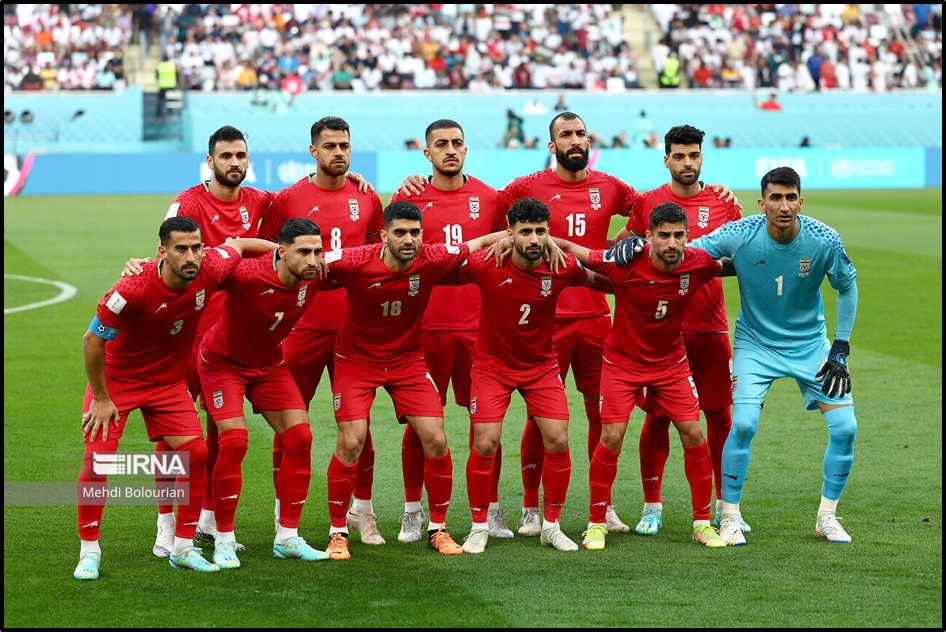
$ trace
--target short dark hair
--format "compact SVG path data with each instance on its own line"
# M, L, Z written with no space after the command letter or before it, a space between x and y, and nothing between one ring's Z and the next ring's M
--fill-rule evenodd
M242 141L246 143L245 137L242 131L232 126L227 125L220 128L209 137L208 148L208 156L214 156L215 145L219 142L229 142Z
M765 190L769 184L778 184L796 188L800 195L801 192L801 183L799 174L793 169L789 167L778 167L771 170L762 177L761 184L761 193L763 197Z
M671 128L666 134L664 138L665 146L665 155L671 154L671 144L680 144L685 145L698 144L701 148L705 132L690 125L679 125Z
M649 227L652 232L660 225L664 223L683 223L686 227L688 224L687 215L683 208L677 203L668 201L657 205L650 213Z
M526 197L518 200L510 207L507 213L507 220L510 228L518 223L537 223L550 220L550 213L546 204L539 199L534 197Z
M342 118L335 116L327 116L317 121L311 126L310 133L311 144L315 145L323 130L328 129L348 133L350 138L350 128L348 123Z
M464 133L460 124L455 121L448 119L440 119L435 121L428 126L425 132L425 142L429 144L431 135L434 131L442 129L459 129L462 135Z
M185 216L174 216L164 220L159 229L159 239L162 246L166 247L170 244L171 233L176 232L189 233L200 232L200 227L193 218Z
M549 128L550 140L554 141L554 127L556 122L561 119L567 121L578 119L584 124L582 119L578 115L574 113L569 111L565 111L558 114L554 117L550 123Z
M288 219L282 226L279 232L278 244L283 245L291 245L297 237L309 235L321 236L321 231L316 223L306 218L297 217Z
M400 219L411 220L422 222L422 214L416 205L406 200L403 200L391 203L385 208L383 216L383 224L386 230L396 220Z

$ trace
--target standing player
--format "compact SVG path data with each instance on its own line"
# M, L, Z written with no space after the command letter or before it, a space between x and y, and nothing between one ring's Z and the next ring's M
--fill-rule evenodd
M717 502L715 517L718 526L721 506L720 458L732 422L731 409L733 384L729 329L721 279L715 278L695 292L683 322L682 331L687 357L699 397L700 407L706 419L707 439L712 459ZM648 229L650 212L662 202L675 202L686 211L690 238L696 238L708 234L726 222L740 219L739 207L733 202L723 202L699 180L703 159L701 147L705 132L689 125L672 127L664 137L665 147L664 166L670 171L671 181L642 195L634 204L626 228L614 238L615 243L629 231L643 237ZM669 436L670 418L661 411L657 415L645 397L646 416L640 435L640 464L645 503L641 519L635 530L639 535L657 535L662 523L661 482L670 448Z
M305 217L318 223L324 237L325 254L380 241L383 208L375 191L361 191L355 181L347 177L351 155L350 127L344 119L330 115L317 121L311 127L309 152L316 162L316 171L278 193L260 228L260 237L275 241L284 222L292 217ZM332 380L336 337L347 313L348 297L344 287L318 293L313 308L306 312L283 343L283 352L287 366L308 409L326 367ZM378 530L372 504L374 453L369 429L356 480L353 505L348 515L349 526L360 531L362 543L380 545L386 543ZM278 434L274 437L273 460L274 481L279 474L282 451ZM277 521L281 503L277 497L276 506Z
M312 435L304 403L293 380L284 364L280 344L311 303L320 283L313 283L321 269L322 242L319 227L309 219L294 218L285 222L279 233L278 247L272 256L242 262L221 286L227 295L224 313L205 336L200 348L199 372L209 414L218 428L219 456L214 470L213 499L218 528L213 562L225 569L241 567L235 548L234 517L242 486L242 462L247 452L248 436L243 409L244 395L280 437L283 451L276 487L281 501L273 552L278 558L297 558L309 561L328 559L327 555L310 547L298 533L298 523L309 488Z
M620 453L629 418L642 389L646 388L658 406L672 419L683 444L685 473L691 492L694 540L711 548L724 548L726 544L709 523L712 491L712 467L709 449L699 425L699 402L687 360L681 329L686 310L698 289L711 280L721 271L721 264L702 251L687 247L687 215L675 202L664 202L653 209L646 237L651 241L629 267L620 268L602 251L589 249L561 240L560 246L594 270L609 277L614 283L616 309L614 330L605 344L601 382L601 404L602 434L589 469L590 491L590 518L583 545L592 551L605 548L607 503L610 499ZM621 242L614 249L619 250L626 242Z
M206 561L192 544L205 487L207 450L198 414L184 380L186 366L201 315L220 284L237 265L244 248L263 246L261 253L269 246L256 240L237 240L221 247L204 251L198 225L191 218L182 217L165 219L159 231L158 261L144 264L144 275L120 279L99 303L97 313L82 340L88 381L83 407L82 424L85 452L77 487L79 493L78 526L81 545L80 560L73 575L80 580L98 580L101 555L98 532L105 505L90 505L82 503L83 491L106 490L107 478L94 472L93 454L116 454L129 412L140 408L150 440L163 440L173 451L189 455L190 474L176 478L177 491L189 486L189 503L180 506L169 554L171 566L206 572L218 571L219 567ZM109 427L113 422L116 428L109 434Z
M461 126L453 120L441 119L430 124L425 132L426 146L424 154L431 163L432 172L424 191L409 200L421 208L424 230L430 239L442 239L446 246L458 246L467 239L506 229L505 213L507 206L496 191L481 181L462 172L467 151ZM468 409L470 404L471 355L477 335L481 294L472 286L449 287L441 286L433 289L429 305L423 317L421 337L428 368L440 395L442 405L446 405L448 385L452 379L455 403ZM405 429L402 445L402 463L405 485L405 510L398 539L403 542L420 541L424 517L421 506L424 462L422 445L409 424ZM488 506L489 536L510 539L514 535L507 527L498 499L501 453L498 448ZM409 195L401 190L392 197L392 202L407 199Z
M223 126L209 137L206 162L212 174L210 179L187 189L176 196L165 217L189 217L199 225L204 242L213 246L223 244L229 238L256 237L260 220L267 211L273 198L273 193L242 186L249 168L249 156L244 133L231 126ZM216 527L212 504L212 474L217 455L217 431L214 424L207 423L208 466L205 504L201 511L196 537L199 542L214 544ZM187 369L187 385L195 400L201 391L197 368L197 355L200 342L205 333L223 314L223 294L220 293L207 303L199 325ZM175 527L171 506L159 505L157 532L153 553L159 557L168 557ZM159 440L155 447L156 451L168 450L167 446Z
M377 387L384 387L392 396L398 421L410 423L422 442L425 459L424 479L429 505L428 546L443 554L462 554L462 550L443 528L452 490L452 463L443 428L443 407L426 365L420 340L421 321L434 285L463 262L471 253L496 241L499 232L454 246L422 243L421 214L416 205L403 201L390 204L384 212L383 244L335 251L327 257L332 281L342 281L349 289L349 310L337 340L333 381L335 416L338 428L337 445L328 468L328 502L331 525L328 552L333 560L350 559L346 513L355 483L357 464L367 435L368 415Z
M469 406L473 437L467 468L467 488L473 520L472 528L463 545L464 552L483 553L491 532L487 519L487 507L493 486L494 461L499 447L503 421L512 391L519 390L526 402L529 416L539 428L543 439L545 464L543 473L544 503L541 543L565 551L576 551L578 546L561 531L558 521L566 496L571 469L568 441L568 402L552 340L556 300L566 287L583 285L599 287L609 283L579 266L573 257L566 257L565 268L557 275L543 259L547 247L549 215L547 205L535 198L523 198L514 203L508 212L508 229L513 245L511 257L504 259L501 268L482 256L472 257L451 279L459 282L476 283L486 309L482 310L473 361L471 397Z
M851 385L847 362L858 297L855 270L836 231L821 222L800 214L803 204L799 174L789 167L778 167L762 177L759 207L764 213L728 224L693 243L713 255L732 257L739 285L741 306L734 334L734 373L738 380L734 396L733 425L722 454L723 500L720 534L730 544L745 544L739 504L750 458L750 443L756 432L765 396L774 379L792 376L797 382L808 410L820 409L828 428L828 442L823 461L823 484L815 528L816 535L831 542L848 543L852 539L836 518L836 508L852 469L857 424L850 392ZM828 343L821 289L825 277L838 293L836 333L833 345Z

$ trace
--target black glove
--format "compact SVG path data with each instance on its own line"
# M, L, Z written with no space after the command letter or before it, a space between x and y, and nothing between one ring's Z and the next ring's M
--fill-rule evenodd
M614 263L620 267L624 266L631 261L634 255L643 251L644 245L648 242L644 239L636 236L630 236L614 244L605 254L604 260Z
M830 397L840 397L851 392L851 381L848 368L847 359L851 348L848 341L835 340L826 359L814 379L819 382L823 381L822 392Z

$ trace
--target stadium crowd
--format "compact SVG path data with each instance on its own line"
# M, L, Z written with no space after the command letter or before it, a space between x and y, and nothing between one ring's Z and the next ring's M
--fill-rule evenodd
M134 41L147 53L153 43L178 66L179 85L185 89L211 91L278 89L294 95L307 90L455 89L484 92L518 89L621 90L640 87L638 75L639 58L626 41L620 5L420 4L146 5L17 5L4 6L4 90L110 89L124 84L123 50ZM886 15L863 11L856 5L709 5L652 5L664 36L647 52L665 87L676 87L684 75L695 88L774 88L785 91L829 89L878 91L942 86L942 11L939 5L883 5L897 10ZM664 72L667 58L675 59L676 70Z

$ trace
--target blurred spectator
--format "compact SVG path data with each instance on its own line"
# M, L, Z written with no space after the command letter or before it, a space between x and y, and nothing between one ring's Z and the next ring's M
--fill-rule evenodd
M157 64L156 69L158 91L157 119L166 116L166 110L167 92L176 89L178 85L177 72L177 64L169 59L167 55L163 55L161 62Z
M665 89L674 89L679 87L680 83L680 75L681 67L680 62L675 51L671 50L669 54L662 64L659 78L660 88Z
M755 93L753 93L753 104L759 109L767 111L778 111L782 110L782 106L777 102L777 94L773 92L769 94L769 98L765 101L759 102Z
M506 115L507 121L507 130L496 146L509 148L509 144L511 140L517 141L517 147L523 143L525 139L524 128L524 120L520 117L511 109L507 109Z
M645 148L651 148L656 149L661 147L661 142L659 137L656 131L652 131L648 137L645 142Z
M552 109L556 112L560 112L569 111L569 107L565 102L564 94L560 93L556 102Z
M629 146L627 142L627 135L625 131L621 130L618 134L613 137L611 144L611 148L615 148L619 149L628 148Z
M422 144L420 138L416 137L414 138L410 138L405 140L404 145L405 143L405 149L411 150L422 149Z
M821 87L821 79L822 67L824 62L824 58L821 54L819 49L816 48L808 58L806 64L813 82L815 91L820 91Z
M632 122L632 133L630 146L635 149L640 149L647 146L647 142L650 136L654 131L654 123L648 118L645 110L641 110L638 117Z
M799 147L811 147L811 145L810 140L808 136L804 136L801 140Z

